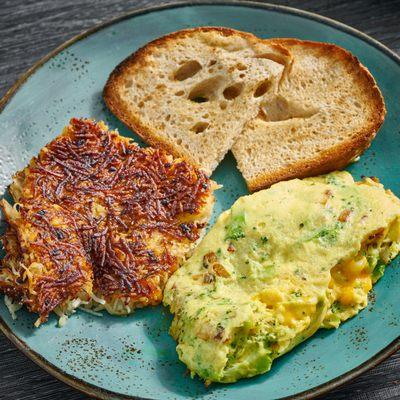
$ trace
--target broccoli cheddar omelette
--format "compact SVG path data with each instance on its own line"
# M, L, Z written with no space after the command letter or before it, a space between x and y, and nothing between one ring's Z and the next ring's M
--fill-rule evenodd
M2 241L7 252L0 270L0 290L7 295L9 307L25 304L30 311L40 314L37 325L46 320L50 312L54 311L63 319L80 305L97 310L104 308L114 314L128 314L135 308L159 303L162 299L162 292L166 281L198 239L211 211L213 200L213 183L203 173L181 159L173 157L161 149L141 148L130 140L108 130L104 123L97 124L90 120L72 119L70 124L59 137L43 148L24 170L16 174L10 191L16 204L12 206L3 199L2 207L9 226Z
M400 200L369 177L356 183L348 172L336 172L324 176L278 183L269 189L238 199L230 210L223 213L190 258L168 281L164 294L164 302L174 314L171 333L176 340L179 358L187 365L193 375L197 374L207 382L229 382L263 373L269 370L274 359L287 352L322 328L332 328L356 314L367 305L367 296L374 283L382 276L386 264L397 255L400 249Z

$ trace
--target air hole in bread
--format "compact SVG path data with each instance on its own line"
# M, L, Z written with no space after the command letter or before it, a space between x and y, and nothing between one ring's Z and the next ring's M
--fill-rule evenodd
M296 118L302 118L307 119L318 113L318 109L311 107L305 107L302 103L294 101L289 101L281 95L277 95L267 104L261 110L262 118L267 121L282 121L291 119Z
M164 84L158 84L156 87L156 89L160 90L161 89L165 89L166 87L166 85Z
M210 60L209 64L208 65L208 66L212 66L215 65L217 61L215 60Z
M354 104L355 107L360 108L361 108L361 104L357 101L355 101Z
M241 71L247 70L247 66L242 63L238 63L236 66L237 69Z
M254 92L254 97L260 97L264 95L270 88L271 87L271 83L270 80L266 79L264 81L260 82L255 91Z
M209 73L213 73L214 72L214 68L209 68L208 71Z
M195 60L191 60L186 62L177 69L173 77L177 80L182 81L194 76L194 75L198 73L202 68L201 64L197 61Z
M167 120L165 121L169 121L171 117L171 116L172 115L168 114L165 119Z
M179 91L175 93L176 96L180 96L184 95L185 92L182 90Z
M224 89L223 94L224 98L228 100L232 100L239 96L243 90L243 83L241 83L240 82L229 86Z
M241 78L243 78L247 75L243 73L238 76Z
M132 87L133 83L133 81L134 80L128 79L124 81L124 84L125 88L129 88Z
M217 96L219 89L224 82L224 77L218 75L213 77L212 77L202 81L195 85L190 92L188 98L192 101L197 103L201 103L209 101L215 99Z
M190 129L197 134L203 132L208 128L209 124L210 123L204 122L198 122Z
M267 118L265 109L262 107L261 106L257 115L257 119L258 118L264 121L268 121L268 118Z
M144 102L142 101L141 100L138 104L138 107L141 108L144 106Z
M220 107L223 111L224 110L227 108L227 102L225 101L221 101L220 103Z
M182 139L178 138L180 139L177 139L177 144L180 145L182 144Z
M209 100L209 99L203 96L197 96L189 99L193 101L193 102L200 103L208 102Z

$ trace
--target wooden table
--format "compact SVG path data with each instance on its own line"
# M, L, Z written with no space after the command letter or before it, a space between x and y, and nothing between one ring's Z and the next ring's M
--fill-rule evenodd
M103 21L129 10L168 2L144 0L139 1L123 0L0 0L0 98L17 78L22 73L40 58L72 36ZM321 0L311 1L307 0L275 1L269 3L277 3L307 10L338 20L354 27L376 38L396 52L400 53L400 0L384 1L345 1ZM41 399L53 399L74 400L88 398L52 377L38 367L21 353L4 337L0 333L0 399L26 400ZM326 396L322 399L378 400L400 398L400 351L372 370Z

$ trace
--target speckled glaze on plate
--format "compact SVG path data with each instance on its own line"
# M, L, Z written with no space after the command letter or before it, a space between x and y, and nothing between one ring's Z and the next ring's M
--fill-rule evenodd
M21 310L16 321L12 320L1 300L0 307L0 327L7 337L43 368L65 382L91 395L105 399L146 398L167 400L197 397L204 399L275 399L289 396L298 399L308 399L332 389L377 364L399 348L400 316L398 305L398 294L400 290L400 265L396 259L375 287L368 308L335 331L322 330L313 337L276 361L268 374L229 385L213 385L207 390L199 380L185 376L185 366L177 359L174 340L167 334L171 319L167 310L162 307L143 309L126 318L113 317L106 314L101 318L78 311L64 328L58 328L54 316L38 330L33 328L34 316ZM21 78L0 102L0 188L2 194L13 172L23 167L40 148L57 135L73 115L105 120L113 128L118 128L123 135L137 138L108 112L101 99L101 92L109 73L125 57L152 39L178 29L203 25L225 26L252 32L261 37L291 37L336 43L353 52L373 73L384 95L388 111L386 122L369 150L349 169L358 180L361 175L375 175L399 196L400 160L398 156L400 148L399 120L400 116L400 85L400 59L379 43L357 31L328 19L290 8L252 3L231 3L222 4L172 5L134 12L95 28L71 40L44 58ZM225 187L218 191L214 217L230 206L238 196L248 193L232 157L229 153L212 177Z

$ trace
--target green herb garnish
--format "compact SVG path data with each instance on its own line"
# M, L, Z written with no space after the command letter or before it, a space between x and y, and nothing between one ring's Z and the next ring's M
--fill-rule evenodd
M232 217L231 222L230 224L226 226L226 230L227 232L225 238L225 240L237 240L241 238L245 237L244 229L245 221L245 217L244 213L242 213Z
M317 232L306 240L306 242L309 241L316 239L319 239L325 243L330 244L334 243L337 239L339 232L343 225L339 221L332 226L330 227L326 227Z
M262 243L266 244L268 241L268 237L264 236L262 236L261 239Z
M337 301L336 301L331 305L331 309L332 313L336 313L342 311L342 307L340 303Z
M373 271L372 275L372 279L374 282L381 278L383 275L384 274L386 265L385 264L382 260L378 260L378 261Z

